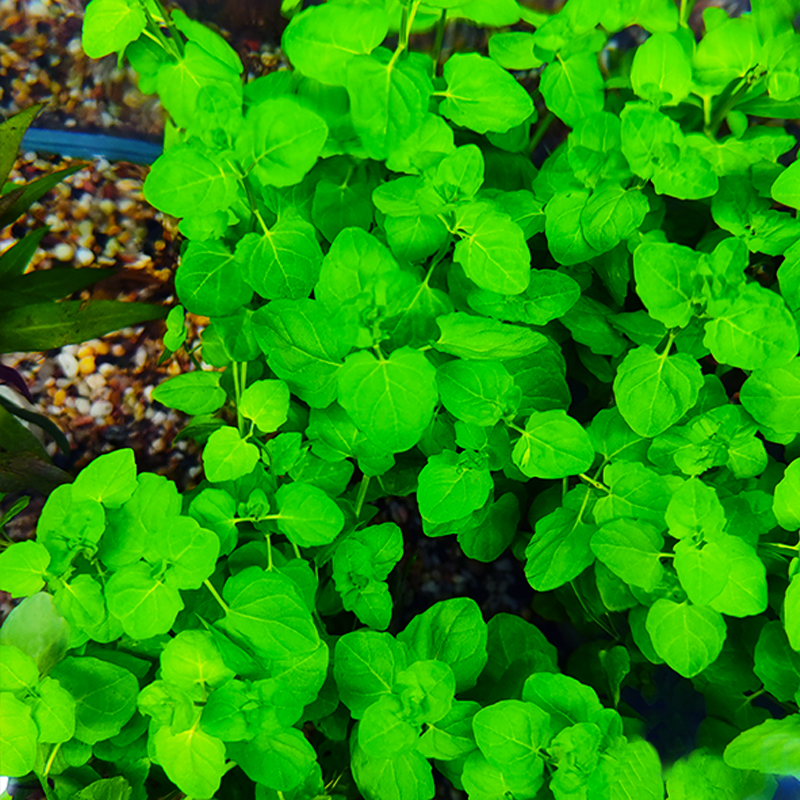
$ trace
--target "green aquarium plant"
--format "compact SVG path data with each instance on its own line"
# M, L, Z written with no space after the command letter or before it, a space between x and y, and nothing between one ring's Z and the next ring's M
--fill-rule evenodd
M62 299L114 273L113 269L82 269L63 267L25 272L49 226L42 225L29 232L0 255L0 354L48 350L88 340L127 326L164 317L167 309L155 305L99 300L87 302ZM53 465L41 443L19 420L24 420L41 428L68 454L69 446L65 436L51 420L24 407L0 395L0 493L32 488L47 492L72 477ZM26 214L30 206L68 176L87 165L80 163L50 173L27 184L8 181L25 131L42 108L42 104L31 106L5 120L0 126L0 228L7 227ZM0 385L7 384L32 403L32 398L22 376L11 367L0 364Z
M203 445L204 480L182 497L167 478L137 471L130 449L104 455L49 497L33 540L11 545L0 556L0 588L24 598L2 627L0 770L26 787L39 782L50 799L195 797L199 798L432 800L436 773L475 800L770 799L800 775L800 390L800 170L782 120L800 117L800 36L793 28L796 0L753 0L751 13L735 18L709 7L699 40L687 25L693 3L667 0L570 0L555 14L533 12L512 0L336 0L295 13L281 41L292 67L243 84L240 60L223 38L177 9L168 14L157 0L91 0L84 23L83 49L93 58L115 53L132 63L144 91L157 92L169 116L164 153L153 165L143 190L154 207L177 217L186 240L175 280L180 305L169 316L167 351L184 347L183 309L208 317L195 369L158 385L153 399L193 416L181 434ZM383 499L415 496L426 536L454 536L467 557L489 563L510 550L534 591L533 611L571 631L558 650L535 624L505 612L487 619L474 599L448 598L410 619L387 581L408 556L401 528L376 516ZM454 19L491 29L487 52L440 53L446 27ZM679 715L677 743L655 736L658 699ZM648 34L641 45L620 53L616 36L635 25ZM546 154L543 145L555 120L569 132ZM535 70L539 81L532 93L516 78ZM431 53L410 47L430 31Z

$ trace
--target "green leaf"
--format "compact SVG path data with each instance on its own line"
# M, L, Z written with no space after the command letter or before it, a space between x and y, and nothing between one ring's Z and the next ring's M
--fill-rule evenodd
M34 767L38 751L37 745L38 733L37 727L31 715L31 709L11 693L3 692L0 696L0 743L0 769L3 775L11 777L25 777Z
M728 616L742 617L760 614L766 610L768 603L768 587L766 577L766 567L752 546L737 536L725 537L727 581L722 590L710 604L711 608Z
M706 323L703 343L720 363L725 363L738 368L752 370L786 366L794 359L800 346L797 330L797 325L782 299L778 294L752 283L739 289L734 299L721 300L714 304L713 313L714 319Z
M631 69L631 82L633 90L640 98L651 102L657 106L676 105L685 99L692 92L692 66L685 50L677 36L671 33L656 33L636 49Z
M298 591L297 586L290 578L276 572L268 572L256 566L250 566L228 579L223 589L223 597L230 606L224 622L224 628L234 634L241 637L251 646L268 658L283 658L310 653L318 648L319 636L309 610Z
M365 800L426 800L434 795L435 789L431 767L427 760L416 749L401 753L390 758L371 758L356 743L351 758L351 768L356 784L365 796Z
M388 358L378 359L369 352L361 351L348 357L338 375L338 399L355 423L377 444L393 453L408 450L418 442L431 419L438 396L436 388L435 369L422 353L406 346L393 352Z
M649 592L653 592L662 580L663 568L659 559L664 539L652 524L621 518L606 523L593 535L590 544L593 553L627 584L638 586Z
M294 217L286 217L278 220L270 229L260 233L248 233L236 244L235 257L240 264L243 278L261 297L268 299L295 299L307 297L319 277L320 265L323 257L313 226L305 220Z
M725 763L737 769L752 769L764 773L782 775L792 775L800 772L800 714L792 714L779 720L770 719L738 735L725 749L723 756Z
M279 97L266 100L250 107L246 114L244 132L237 140L238 154L242 161L242 167L264 185L283 187L299 183L315 164L328 137L328 127L322 117L302 105L296 98Z
M279 529L298 545L307 547L328 544L334 540L344 526L344 515L334 501L323 490L311 485L297 482L281 486L276 493L276 499L279 515L277 521Z
M521 697L525 701L531 703L549 715L551 729L556 732L578 723L587 722L597 717L603 710L595 690L572 677L552 672L543 672L528 676L523 686Z
M475 202L459 207L456 212L456 224L459 230L460 241L455 245L453 260L462 265L468 277L479 287L503 294L517 295L526 290L530 281L530 255L522 229L508 215L497 210L488 203Z
M508 32L506 33L496 33L490 37L488 45L490 58L505 69L516 70L528 70L541 66L542 62L535 56L533 50L534 40L531 34L520 32Z
M514 392L515 386L513 378L499 361L476 362L457 359L443 364L438 368L436 378L441 400L446 409L458 419L468 423L490 427L496 424L500 418L510 411L514 411L519 401L519 392Z
M119 508L131 497L137 486L134 452L130 447L99 456L82 470L72 485L72 496L74 501L94 500L109 508Z
M527 356L540 350L548 344L546 338L541 334L519 325L507 324L462 312L457 312L437 317L436 321L441 333L434 345L437 350L467 359L479 361L490 361Z
M348 62L346 84L350 100L353 125L369 156L374 159L383 160L422 124L433 88L427 70L421 69L418 59L394 60L386 48L381 48L372 55L357 55Z
M221 778L227 770L225 747L222 741L207 734L196 723L192 728L175 733L170 726L163 726L156 731L151 741L156 757L170 780L190 797L212 797L219 789Z
M683 587L692 603L698 606L707 606L720 594L727 582L727 574L728 560L726 552L726 539L731 537L724 536L719 539L705 544L701 547L687 540L679 541L675 547L674 566Z
M647 616L646 627L656 652L673 669L685 678L690 678L700 673L717 659L722 649L726 636L726 626L721 614L709 608L681 603L660 597L651 607Z
M331 308L355 302L359 308L368 308L372 304L386 304L382 297L389 288L391 279L399 273L399 266L387 248L374 236L359 228L348 227L338 233L323 261L319 278L314 290L315 298Z
M222 373L214 371L194 371L175 376L161 383L152 392L152 398L170 408L177 409L191 415L212 413L222 407L226 399L226 392L219 386Z
M49 350L103 336L126 327L166 317L167 307L153 304L106 300L74 301L65 300L57 303L33 303L22 307L2 310L4 324L0 328L0 352L30 352L34 350Z
M92 745L116 735L134 714L139 687L135 676L128 670L115 664L87 656L81 657L69 657L59 663L53 670L51 674L76 701L76 727L75 734L78 739Z
M86 55L92 58L100 58L114 52L122 52L128 44L137 39L145 28L147 20L143 9L138 5L121 0L93 0L87 8L84 19L81 45Z
M460 693L474 686L480 673L487 661L486 643L487 639L487 628L477 604L472 598L461 597L438 602L426 611L414 617L397 638L399 642L407 645L412 655L423 661L437 659L449 665L456 677L456 692Z
M625 742L614 755L617 761L613 787L613 797L620 798L636 797L642 800L664 800L664 789L661 760L655 747L644 739Z
M333 323L320 302L315 300L290 301L278 299L260 308L253 317L254 332L259 345L265 353L270 366L277 375L286 382L291 391L314 408L325 408L336 399L336 378L344 356L349 352L352 342L348 331L343 331Z
M613 387L618 407L625 420L635 432L645 437L653 437L665 431L675 423L696 403L703 380L700 365L685 352L669 356L666 350L660 355L651 347L644 346L630 350L618 368Z
M388 31L388 19L384 9L371 4L334 4L306 10L293 17L282 38L282 47L294 67L305 75L325 83L342 85L346 83L347 65L357 54L368 54L384 41Z
M781 173L772 185L770 189L770 195L777 202L792 208L796 209L800 208L800 164L793 163Z
M674 491L668 505L665 518L671 535L679 539L699 539L704 538L709 541L716 539L723 531L726 520L724 509L713 486L708 485L698 478L693 477L682 484Z
M0 691L16 693L34 689L39 681L39 672L36 662L26 653L13 645L0 645Z
M99 582L90 575L83 574L75 577L69 583L65 583L56 591L54 598L56 606L65 619L75 628L84 630L91 635L98 626L103 624L107 617L107 612L102 588Z
M584 237L589 246L599 253L607 252L637 232L649 210L647 198L639 191L634 189L628 190L619 185L611 185L596 188L581 212L581 226Z
M604 82L597 63L597 56L593 53L584 51L573 54L564 59L559 58L548 65L541 78L541 91L549 110L558 116L566 125L573 127L588 115L603 110Z
M0 555L0 590L10 593L12 597L25 597L35 594L44 587L44 577L51 560L48 550L41 543L28 540L16 543L4 549Z
M43 743L63 743L69 741L75 733L76 725L76 702L72 695L54 678L44 677L37 690L38 696L33 705L32 710L33 718L39 730L39 741Z
M546 216L545 231L549 248L554 259L561 265L570 266L584 262L600 254L589 244L584 235L581 221L588 202L589 192L582 190L559 191L550 199L545 208Z
M208 154L189 144L176 144L163 153L153 164L143 186L144 195L148 202L165 213L177 217L186 217L197 213L200 208L205 215L224 210L233 202L234 184L231 176L215 155Z
M775 487L772 508L779 525L790 532L800 529L800 459L794 459L786 468L782 478ZM1 564L3 556L0 556Z
M360 630L344 634L336 642L333 661L333 673L342 702L348 707L354 719L361 719L367 709L381 697L390 693L397 676L407 665L407 649L390 633L380 633L373 631Z
M532 99L519 83L500 66L491 60L475 53L466 54L456 53L447 60L444 66L444 76L447 86L443 93L444 99L439 106L439 112L456 124L481 133L492 132L505 132L527 119L534 111Z
M219 482L238 479L248 474L252 471L259 459L259 451L256 445L242 439L237 430L230 426L225 426L214 431L209 437L203 452L203 461L206 477L213 482Z
M417 493L420 513L424 522L439 524L455 521L482 507L492 492L493 484L489 470L475 464L468 453L457 454L445 449L442 453L429 457L427 465L420 471Z
M251 741L232 743L227 748L250 780L279 792L289 792L302 783L311 772L316 762L316 752L301 731L290 728L276 731L260 730Z
M394 758L403 753L414 749L419 731L407 720L401 700L394 695L384 695L366 710L358 725L357 742L362 751L371 758Z
M787 365L763 370L756 368L745 381L740 390L740 397L742 405L753 417L760 426L764 426L781 434L791 434L800 433L800 358L796 358Z
M510 776L525 774L540 774L543 770L543 763L539 757L539 751L547 746L553 734L550 722L550 715L532 703L515 700L504 700L480 710L473 719L473 730L478 747L490 763Z
M638 463L621 460L604 467L603 480L610 488L609 494L598 499L594 508L594 519L599 525L618 517L628 517L662 527L665 513L671 494L671 487L666 478L653 470ZM614 452L615 459L620 457Z
M207 578L213 573L219 552L219 542L217 536L211 531L201 527L193 517L181 516L162 521L154 532L152 545L145 553L145 557L152 561L157 560L167 567L165 575L167 585L180 589L198 589Z
M104 565L114 570L140 560L151 541L151 531L156 529L166 521L178 516L181 511L181 499L174 483L164 477L149 473L143 473L138 476L136 490L120 510L113 510L108 513L108 524L100 542L99 553Z
M40 674L47 674L66 654L70 641L70 628L68 624L55 608L52 595L40 592L24 600L13 608L0 629L0 645L16 647L35 660Z
M786 591L783 609L783 615L784 627L791 647L796 651L800 652L800 576L796 573L792 578Z
M275 380L260 380L254 382L242 392L239 404L239 410L244 417L253 421L261 432L267 433L275 431L288 420L290 395L288 387L283 381Z
M687 327L694 313L693 304L698 301L702 281L698 270L700 259L696 251L681 245L656 242L648 242L636 248L633 260L637 291L647 308L649 315L669 327Z
M594 461L594 448L587 432L576 420L568 416L565 410L556 409L543 412L534 412L527 421L525 430L516 444L513 451L514 462L526 476L549 479L563 478L581 473L588 469Z
M768 692L781 702L790 701L800 687L800 654L791 648L785 631L780 621L774 620L767 622L761 629L754 651L754 672L760 678Z
M526 563L525 570L526 577L531 586L538 591L549 591L567 583L575 578L594 561L595 557L590 548L590 541L597 527L581 522L574 511L561 507L536 522L534 534L525 550Z
M121 569L113 575L106 585L106 596L109 612L120 620L126 633L135 639L145 639L157 635L167 633L171 628L177 615L184 605L179 593L174 587L151 575L151 568L143 562L137 562Z
M699 800L700 798L720 796L734 798L741 798L757 795L763 791L765 782L762 776L752 772L746 772L732 768L725 763L722 757L696 749L691 754L680 759L673 766L666 782L670 800Z

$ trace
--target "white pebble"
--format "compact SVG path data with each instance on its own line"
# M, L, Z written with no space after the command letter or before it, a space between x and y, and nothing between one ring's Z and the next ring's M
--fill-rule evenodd
M86 266L92 263L94 259L94 253L87 248L83 247L78 249L76 255L76 259L77 263L81 266Z
M167 415L162 411L157 411L152 415L152 420L153 424L158 425L163 424L167 419Z
M75 408L80 414L85 416L89 414L91 408L91 404L87 397L78 397L75 401Z
M78 370L78 360L70 353L66 352L62 351L56 358L65 377L69 379L73 379L77 376Z
M115 372L115 367L112 363L104 362L98 366L98 370L101 375L105 377Z
M86 382L93 392L98 392L105 384L105 379L102 375L97 373L93 373L86 377Z
M54 214L49 214L45 220L45 224L48 225L53 232L59 232L65 230L68 226L66 220L60 218Z
M112 403L106 400L96 400L91 406L89 413L94 419L102 419L112 413L114 408Z
M55 246L52 252L53 256L57 259L65 262L71 260L74 255L74 251L71 245L62 242Z

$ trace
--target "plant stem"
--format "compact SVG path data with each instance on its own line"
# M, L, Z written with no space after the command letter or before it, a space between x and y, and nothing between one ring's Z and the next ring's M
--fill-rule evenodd
M610 489L601 483L597 481L583 473L582 473L577 476L583 480L594 488L605 492L610 494Z
M180 59L182 54L175 45L171 44L164 34L161 28L152 16L147 6L146 2L142 2L142 7L146 17L151 36L170 56Z
M184 53L183 43L179 33L170 16L166 11L160 0L154 0L155 5L157 6L161 14L170 33L172 41L174 41L178 52L179 57L183 57Z
M240 409L241 395L243 387L241 386L238 371L238 362L232 360L231 365L235 394L235 399L237 418L237 427L239 435L242 436L244 431L244 419Z
M370 480L370 476L363 476L360 483L355 507L356 521L359 518L365 499Z
M293 550L297 559L301 559L302 557L298 545L292 540L290 540Z
M268 562L267 571L273 571L273 563L271 541L271 534L265 534L265 539L267 547L267 552Z
M44 774L45 779L47 778L54 762L54 760L61 746L61 743L57 743L54 747L49 757L45 767Z
M436 79L446 25L447 9L442 9L441 15L437 24L434 46L432 54L432 77Z
M544 118L537 127L529 142L528 149L529 154L532 155L534 151L546 133L551 124L555 118L554 114L548 111Z
M209 579L204 580L204 584L219 604L225 613L228 614L230 610L229 608L215 588L211 583Z

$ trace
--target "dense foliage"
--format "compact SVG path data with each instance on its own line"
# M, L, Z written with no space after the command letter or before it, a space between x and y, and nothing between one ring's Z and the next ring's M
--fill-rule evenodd
M699 42L687 25L692 2L664 0L571 0L553 16L528 11L513 0L335 0L294 15L281 44L293 67L243 84L241 61L221 37L176 9L168 17L157 0L91 0L82 45L93 58L118 51L136 68L143 91L157 92L170 117L164 154L154 163L143 190L154 207L179 218L185 240L165 345L171 352L185 346L184 310L208 317L196 369L159 385L153 398L194 417L182 434L202 443L205 481L182 498L167 478L137 472L130 449L103 456L49 497L33 540L13 545L0 554L0 588L25 598L2 628L0 772L38 778L51 800L164 796L173 784L188 797L431 799L434 767L473 800L610 798L701 800L773 797L778 776L800 775L800 460L795 442L800 429L800 164L784 165L795 141L775 119L800 117L800 36L792 26L797 0L762 0L740 19L708 8ZM380 498L415 495L427 536L455 536L467 557L489 563L510 547L555 618L570 619L585 643L569 663L534 625L507 613L485 620L474 599L440 601L399 631L386 578L403 556L403 534L394 523L372 524ZM706 716L685 750L668 759L643 737L648 725L621 696L622 684L650 697L662 663L703 696ZM456 52L438 69L444 26L454 17L495 29L487 55ZM530 157L556 117L571 131L537 171ZM639 47L620 52L615 36L636 24L649 34ZM432 31L433 53L411 51L413 33ZM540 71L533 98L510 71Z

